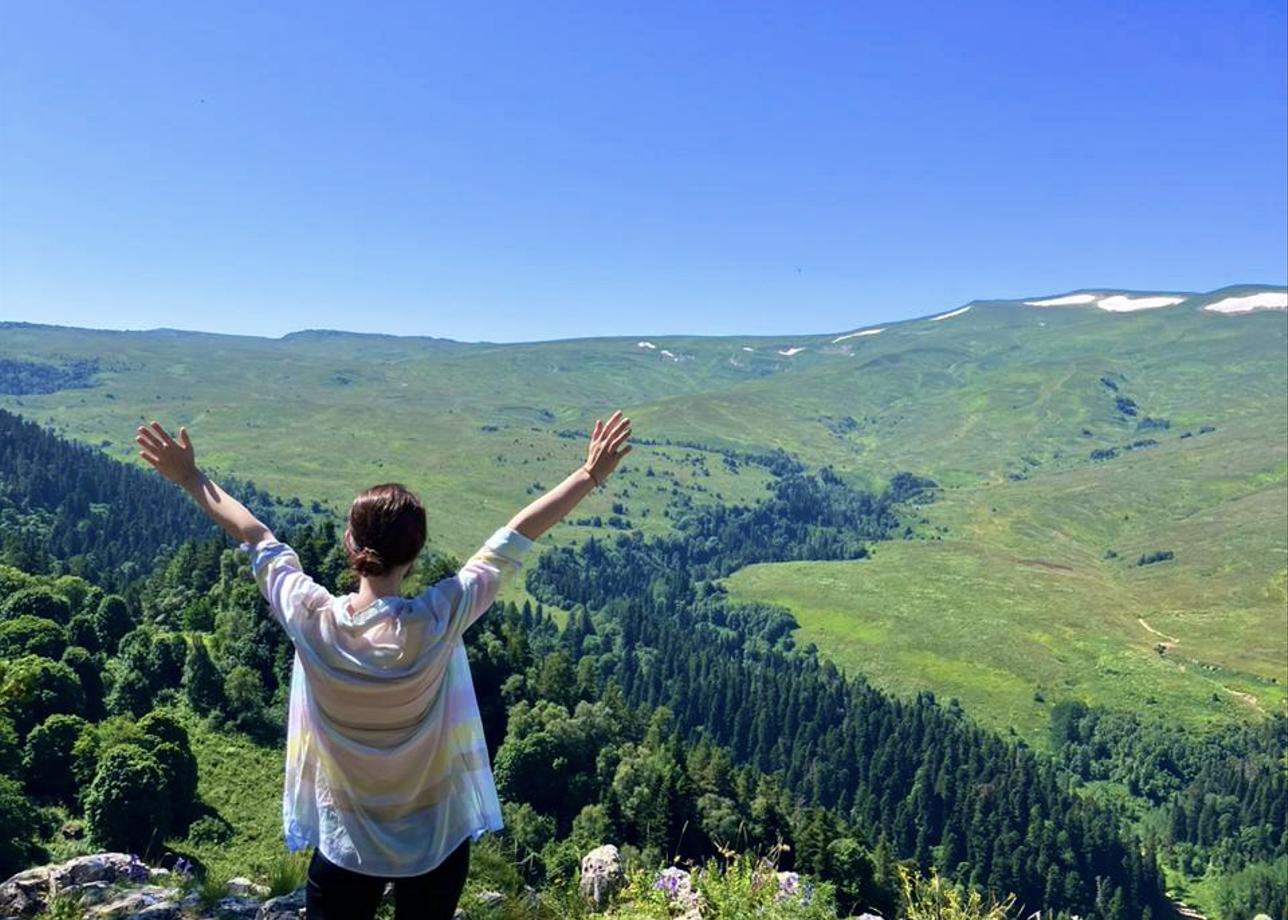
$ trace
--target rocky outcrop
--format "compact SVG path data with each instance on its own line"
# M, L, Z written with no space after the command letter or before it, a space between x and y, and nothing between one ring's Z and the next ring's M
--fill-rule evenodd
M78 904L85 920L301 920L305 916L303 888L285 896L264 900L269 890L242 877L230 880L226 895L204 909L198 895L189 891L183 876L162 868L149 867L130 854L106 852L73 858L66 862L33 868L13 876L0 885L0 920L30 920L47 910L55 900L70 900Z
M289 894L270 899L262 904L254 920L303 920L305 916L305 890L301 888Z
M579 886L581 895L596 909L603 909L613 896L625 886L627 880L617 846L607 844L593 849L582 858Z

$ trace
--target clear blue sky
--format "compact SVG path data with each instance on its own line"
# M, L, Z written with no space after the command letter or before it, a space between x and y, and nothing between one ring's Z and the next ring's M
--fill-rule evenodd
M1083 3L652 2L428 3L74 3L8 0L0 12L0 318L117 328L171 327L271 335L318 326L506 341L608 334L825 332L950 308L974 297L1051 294L1082 286L1204 290L1241 281L1283 283L1288 272L1288 110L1283 1Z

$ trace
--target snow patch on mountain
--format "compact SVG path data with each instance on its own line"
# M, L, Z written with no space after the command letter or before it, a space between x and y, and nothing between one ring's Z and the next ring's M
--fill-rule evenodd
M1112 312L1132 312L1140 310L1153 309L1174 305L1183 302L1186 298L1182 297L1164 296L1131 297L1123 295L1116 295L1097 300L1097 305L1101 310Z
M1025 305L1037 307L1053 307L1087 305L1094 305L1105 312L1128 312L1165 307L1181 303L1187 298L1180 296L1163 295L1131 296L1122 294L1105 296L1094 294L1071 294L1042 300L1024 301Z
M961 315L969 311L972 308L968 305L959 309L929 318L933 321L940 321L957 316Z
M790 357L806 350L804 347L790 347L786 349L781 349L776 352L780 355Z
M1051 307L1080 305L1094 303L1097 299L1096 295L1088 294L1072 294L1049 299L1032 301L1025 301L1025 305L1039 307Z
M638 348L648 349L652 350L658 348L654 343L647 341L640 341L636 344Z
M1264 292L1258 294L1236 297L1230 297L1208 305L1202 308L1207 311L1226 314L1239 314L1262 310L1288 310L1288 292Z
M839 336L832 340L832 345L853 338L875 335L884 331L884 327L862 330Z

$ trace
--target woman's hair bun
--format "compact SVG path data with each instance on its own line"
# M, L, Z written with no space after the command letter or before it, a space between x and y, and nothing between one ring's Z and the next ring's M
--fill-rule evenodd
M410 490L398 483L388 483L372 487L357 496L351 506L344 541L345 550L352 570L360 576L378 576L414 560L424 545L426 533L426 517L422 503Z
M371 548L362 548L351 554L351 564L353 568L359 575L376 576L383 574L386 569L385 563L378 552Z

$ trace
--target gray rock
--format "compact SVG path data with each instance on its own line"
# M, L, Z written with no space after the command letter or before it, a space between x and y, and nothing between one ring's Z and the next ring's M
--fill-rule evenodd
M11 877L0 886L0 915L22 918L33 917L44 910L49 891L50 867L41 867L19 873Z
M295 891L266 901L260 907L255 920L302 920L306 917L305 904L305 888L301 887Z
M175 890L156 886L143 886L138 888L117 893L115 897L87 909L83 915L87 920L131 920L135 918L150 920L180 920L180 909Z
M230 894L244 898L253 897L262 900L269 895L270 889L266 886L258 884L245 877L236 877L229 880L225 885Z
M52 890L75 895L87 885L110 885L116 882L129 880L132 861L128 853L105 852L72 858L62 863L33 868L14 875L0 885L0 915L9 915L21 918L34 917L45 910Z
M256 920L262 905L260 899L256 897L236 895L231 895L220 899L211 911L211 915L222 920Z
M129 869L131 865L131 855L117 852L105 852L74 858L54 867L53 876L60 890L97 881L114 882L129 878Z
M679 920L697 920L701 917L700 908L700 899L697 892L693 889L692 879L689 872L677 867L668 867L660 871L653 886L664 892L672 903L683 911Z
M83 906L91 906L103 903L116 896L118 892L110 883L103 881L97 881L88 883L78 888L75 893L80 897Z
M145 908L138 912L129 916L129 920L183 920L180 905L174 901L168 900Z
M579 888L581 895L597 909L605 907L613 896L625 886L626 880L618 849L615 845L607 844L593 849L582 858Z

